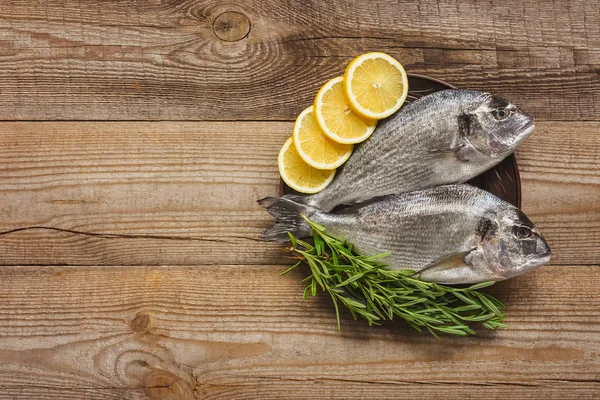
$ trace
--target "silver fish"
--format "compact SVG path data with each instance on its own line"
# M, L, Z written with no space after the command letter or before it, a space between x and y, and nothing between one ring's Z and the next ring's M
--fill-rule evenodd
M272 241L286 241L288 231L299 237L309 236L311 232L301 215L326 227L328 233L339 239L347 239L359 254L368 256L390 251L391 255L383 260L393 269L413 269L422 280L451 284L472 283L490 280L498 281L510 278L541 266L550 259L550 248L539 231L521 210L486 191L464 184L440 186L402 194L382 197L366 203L349 207L335 213L324 212L316 208L298 203L299 196L289 196L282 198L266 198L259 201L276 220L275 225L264 233L261 238Z
M339 169L333 182L320 193L305 197L303 203L328 211L341 204L359 203L377 196L401 193L444 184L465 182L496 165L513 152L517 146L529 136L534 128L533 119L513 104L488 93L468 90L444 90L424 97L404 107L397 113L386 120L382 121L369 139L356 147L354 153L343 167Z

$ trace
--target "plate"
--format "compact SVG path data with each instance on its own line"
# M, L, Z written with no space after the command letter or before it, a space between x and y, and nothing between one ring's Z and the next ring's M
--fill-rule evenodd
M520 208L521 204L521 185L519 172L516 157L513 154L505 159L499 164L493 168L468 181L468 183L485 190L510 203ZM441 90L457 88L443 81L425 76L416 74L408 74L409 90L406 102L408 103L416 100L421 97ZM287 193L294 193L294 191L290 188L281 179L280 186L280 195Z

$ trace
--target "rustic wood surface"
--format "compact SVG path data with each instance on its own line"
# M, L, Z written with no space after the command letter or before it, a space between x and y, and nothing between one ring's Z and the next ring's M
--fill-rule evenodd
M0 0L0 399L398 399L403 398L600 399L600 291L600 1L484 1L466 0L309 2L305 1L97 0ZM536 131L517 153L523 183L523 209L542 230L553 248L552 265L490 288L508 307L510 329L439 341L414 332L399 323L372 329L343 315L342 332L337 333L332 306L324 299L301 300L301 270L280 279L277 275L288 263L278 245L259 242L257 236L271 221L254 201L277 193L279 179L275 160L279 147L290 134L292 122L325 80L341 73L351 57L377 49L397 57L409 71L447 80L457 86L487 90L509 97L536 117Z
M279 147L290 135L292 122L92 122L0 122L0 214L0 251L6 264L130 265L271 264L282 262L281 245L259 242L258 235L271 224L270 218L256 202L260 197L277 195L279 179L276 160ZM517 153L522 176L523 210L537 223L552 246L554 253L551 264L600 264L600 140L600 122L541 122L537 123L536 131Z
M198 267L46 267L34 266L6 267L1 270L0 300L0 398L6 399L54 393L73 398L211 399L314 398L433 398L448 397L502 399L556 397L577 399L598 397L600 327L596 322L600 313L594 293L600 283L596 266L551 266L497 285L493 292L509 306L511 328L500 332L482 332L477 337L436 339L418 334L400 324L371 328L343 317L343 332L338 334L331 304L316 298L302 303L298 282L303 276L300 272L281 278L274 277L280 266L221 265Z

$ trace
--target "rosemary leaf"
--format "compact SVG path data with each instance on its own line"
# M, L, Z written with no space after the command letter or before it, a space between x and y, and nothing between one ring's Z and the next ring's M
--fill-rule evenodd
M420 332L426 330L436 338L441 333L463 336L476 333L468 324L476 322L488 329L505 328L505 307L498 299L477 290L493 285L490 281L478 283L465 288L458 288L420 280L414 270L389 270L383 261L391 253L384 253L373 256L361 256L355 253L351 243L339 240L326 233L326 227L304 218L311 227L314 245L288 234L291 244L289 250L299 261L279 275L285 275L302 264L308 265L311 274L301 281L307 284L303 294L305 300L309 295L316 296L319 288L331 297L335 310L338 330L341 330L340 313L340 304L347 308L354 319L360 318L366 320L369 326L398 317L406 321L411 327Z

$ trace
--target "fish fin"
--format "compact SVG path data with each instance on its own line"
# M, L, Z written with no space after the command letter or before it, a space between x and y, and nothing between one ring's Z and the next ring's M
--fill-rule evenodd
M419 274L428 271L430 272L434 271L438 272L451 270L461 268L466 265L470 265L466 259L466 258L472 251L477 249L473 249L468 251L455 253L441 258L432 262L419 271Z
M382 200L389 197L396 196L394 195L383 195L381 196L376 196L366 200L359 203L343 203L337 206L333 209L332 213L337 214L351 214L359 212L363 208L368 205Z
M416 277L425 281L435 282L447 284L455 284L466 283L465 281L472 273L472 266L469 261L473 254L473 251L466 251L453 254L439 259L427 265L426 267L415 274Z
M462 142L453 144L449 149L432 150L428 153L431 155L431 159L454 159L458 160L462 162L468 162L471 160L468 156L468 147L465 143Z
M304 201L303 196L295 195L286 195L280 198L268 197L258 200L258 204L265 208L276 220L273 226L261 234L260 238L267 241L284 242L289 240L288 232L297 237L305 237L311 235L311 229L304 219L303 215L308 217L318 210L300 202Z

